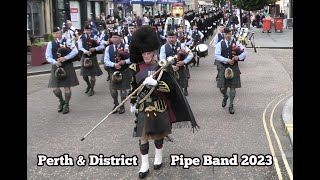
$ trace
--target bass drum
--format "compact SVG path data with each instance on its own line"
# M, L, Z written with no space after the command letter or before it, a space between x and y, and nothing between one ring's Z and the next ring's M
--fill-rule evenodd
M197 54L200 58L201 57L206 57L208 54L208 46L205 44L199 44L199 46L198 44L196 48Z

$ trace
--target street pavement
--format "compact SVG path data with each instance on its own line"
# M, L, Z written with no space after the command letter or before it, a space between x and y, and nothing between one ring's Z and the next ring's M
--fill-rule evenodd
M256 54L252 49L248 48L249 55L244 62L240 62L242 88L238 89L234 102L235 108L235 114L231 115L228 111L229 101L225 108L221 108L222 95L216 85L215 77L217 73L213 58L214 48L209 46L209 56L200 60L200 67L195 67L190 69L191 74L188 100L201 130L192 133L189 129L173 129L172 136L175 142L164 142L164 166L160 171L151 170L147 179L212 179L223 180L244 179L248 180L265 179L290 179L293 161L292 148L281 119L282 108L292 93L292 49L258 49ZM97 124L111 111L113 106L105 71L103 75L97 78L94 96L89 97L84 93L86 86L77 69L80 85L72 88L72 97L70 103L70 112L64 115L56 112L58 100L47 86L49 78L48 73L35 76L28 76L27 81L28 86L27 91L27 159L28 179L75 179L137 179L141 161L138 143L138 139L132 137L134 122L134 115L129 112L129 104L126 102L126 114L113 114L83 141L79 140ZM234 154L240 155L264 155L273 154L273 166L193 166L188 169L184 169L180 166L170 166L170 154L183 154L188 157L198 157L202 160L202 154L208 154L218 157L230 157ZM107 157L114 155L118 157L123 154L129 157L137 154L139 161L139 166L76 166L37 166L37 154L43 154L53 157L69 154L76 162L77 156L82 155L87 158L89 154L102 154ZM149 154L151 168L154 160L154 145L151 140ZM281 149L277 142L281 141ZM289 168L284 164L289 163Z

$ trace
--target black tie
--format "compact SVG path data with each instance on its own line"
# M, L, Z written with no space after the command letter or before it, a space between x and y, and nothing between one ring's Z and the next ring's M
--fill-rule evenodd
M175 53L175 45L173 43L172 48L173 53Z
M174 18L170 19L172 20L171 29L172 30L176 29L175 28L174 26L175 26L174 22Z
M115 45L115 50L116 54L118 51L118 47L119 46Z
M232 47L231 46L231 42L229 40L228 42L228 48Z

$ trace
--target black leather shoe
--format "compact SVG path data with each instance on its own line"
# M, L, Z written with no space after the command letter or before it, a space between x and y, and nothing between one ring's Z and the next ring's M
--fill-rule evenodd
M87 86L85 93L88 93L91 87L89 86Z
M65 103L65 101L60 101L60 103L58 107L58 112L62 112L63 108L63 106Z
M93 96L94 95L94 91L92 87L89 92L88 96Z
M222 107L225 107L227 103L228 97L229 96L227 96L223 98L222 103Z
M67 103L66 102L63 106L62 114L63 112L63 114L67 114L69 111L69 104Z
M154 169L157 170L161 168L162 167L162 163L158 165L154 165Z
M144 179L147 175L149 173L149 169L145 172L139 172L139 177L140 179Z
M109 74L106 81L110 81L110 77Z
M234 109L232 104L229 108L229 112L230 114L234 114Z
M115 104L112 110L114 110L118 105L119 104ZM119 109L117 109L117 110L112 113L112 114L116 114L117 113Z
M184 89L184 95L187 96L188 96L188 91L185 87Z
M121 114L125 113L125 108L123 104L122 106L120 106L119 110L119 114Z

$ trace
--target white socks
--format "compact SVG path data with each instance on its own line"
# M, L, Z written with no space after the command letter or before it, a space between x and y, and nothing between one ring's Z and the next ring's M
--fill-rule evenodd
M141 167L139 171L140 172L146 172L149 168L149 161L148 154L144 154L146 155L141 155L141 158L142 162Z
M162 148L160 149L155 148L155 156L154 165L160 165L162 162Z

